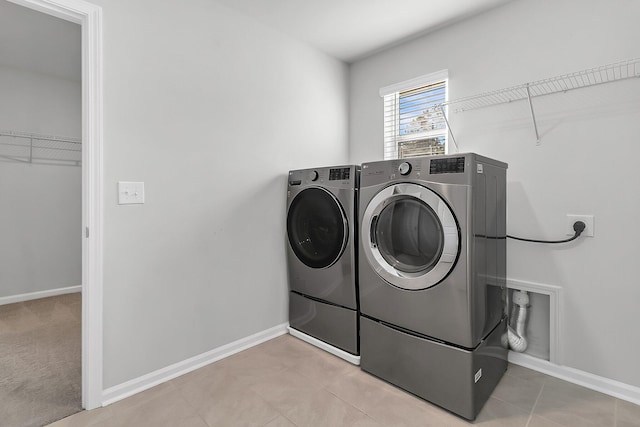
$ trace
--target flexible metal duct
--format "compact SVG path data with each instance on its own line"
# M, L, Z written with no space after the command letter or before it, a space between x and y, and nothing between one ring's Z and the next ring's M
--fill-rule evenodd
M526 320L528 313L529 297L526 291L515 291L513 294L513 306L512 315L508 327L508 342L511 349L517 352L524 352L526 349L528 344L525 335ZM515 329L511 326L515 323Z

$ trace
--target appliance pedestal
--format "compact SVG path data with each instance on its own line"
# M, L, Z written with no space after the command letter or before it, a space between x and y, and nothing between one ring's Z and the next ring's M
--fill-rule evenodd
M361 368L366 371L428 401L469 420L474 420L507 369L507 349L501 345L501 338L506 332L506 322L504 318L475 349L470 350L453 346L409 333L366 317L360 316L361 354Z
M295 292L290 292L289 311L290 327L356 356L358 355L358 318L357 311L305 297Z
M289 334L299 339L317 347L342 359L354 365L359 366L360 364L360 356L349 353L316 338L302 332L288 325L287 329Z

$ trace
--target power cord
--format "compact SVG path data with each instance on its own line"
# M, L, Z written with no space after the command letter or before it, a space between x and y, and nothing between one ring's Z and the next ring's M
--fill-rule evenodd
M539 243L554 244L565 243L570 242L577 239L582 233L586 227L585 223L581 221L576 221L573 225L574 232L575 232L574 236L566 239L553 241L542 240L530 239L518 237L507 235L507 238L527 242Z

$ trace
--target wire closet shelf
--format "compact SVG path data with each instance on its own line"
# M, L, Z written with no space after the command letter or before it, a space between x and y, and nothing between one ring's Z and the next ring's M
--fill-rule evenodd
M615 63L557 76L471 96L457 99L443 103L439 106L442 111L446 108L451 112L457 113L522 100L528 100L530 108L537 139L539 142L536 120L532 102L532 98L564 92L596 85L640 77L640 57Z
M81 165L82 148L81 139L70 137L48 135L0 130L0 160L28 163L51 164L77 166Z

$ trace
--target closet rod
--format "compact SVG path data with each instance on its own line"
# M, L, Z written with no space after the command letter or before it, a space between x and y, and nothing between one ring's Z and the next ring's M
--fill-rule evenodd
M444 102L439 106L446 107L453 112L461 112L506 103L533 98L540 96L554 94L601 84L640 77L640 57L624 61L557 76L497 90Z
M66 137L60 136L46 135L29 133L0 130L0 136L29 139L58 142L64 142L68 143L81 144L81 138Z
M30 163L39 162L37 163L70 164L79 166L81 163L81 138L77 138L30 133L0 130L0 158L7 160ZM56 151L59 155L53 155Z
M629 79L640 78L640 58L634 58L623 61L544 79L480 94L452 100L437 105L447 121L447 129L452 140L457 148L457 143L445 114L445 108L450 112L457 113L522 100L528 100L529 107L536 138L536 144L540 145L540 138L532 98L557 93L565 93L571 90Z

